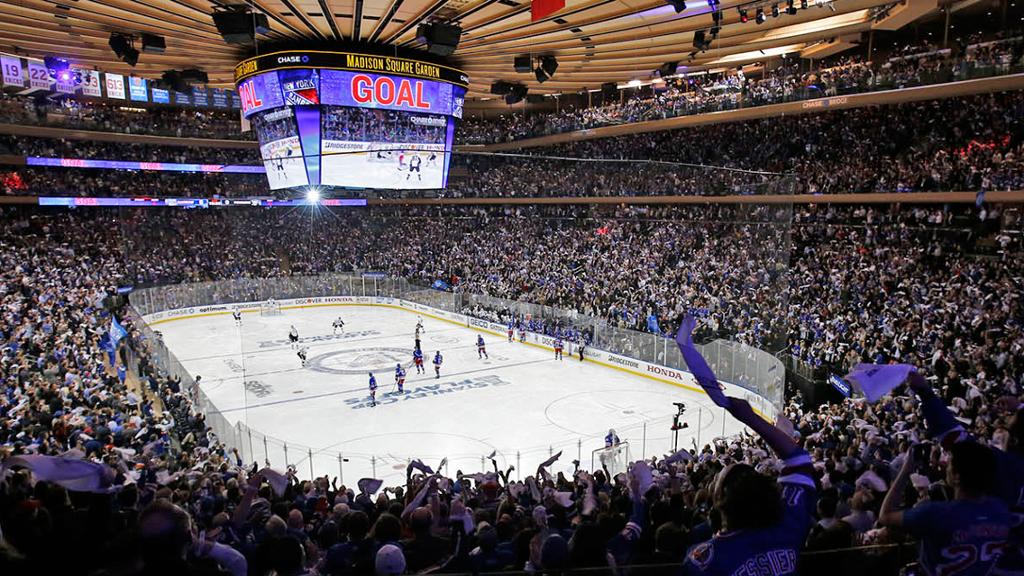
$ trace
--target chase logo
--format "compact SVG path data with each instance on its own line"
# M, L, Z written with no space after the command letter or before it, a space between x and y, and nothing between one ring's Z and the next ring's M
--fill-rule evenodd
M303 63L308 62L308 55L295 55L293 56L281 56L277 58L277 63L282 64Z

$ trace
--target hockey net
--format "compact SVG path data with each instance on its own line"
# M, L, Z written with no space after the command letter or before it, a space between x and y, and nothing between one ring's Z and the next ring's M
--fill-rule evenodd
M281 315L281 308L280 303L273 300L267 300L269 301L262 302L260 306L260 316L266 316Z
M622 442L613 446L597 449L592 452L592 458L591 469L592 471L604 468L613 476L617 474L627 472L630 459L629 445L628 442Z

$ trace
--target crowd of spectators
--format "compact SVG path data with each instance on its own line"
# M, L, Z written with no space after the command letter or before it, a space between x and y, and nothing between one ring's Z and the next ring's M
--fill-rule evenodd
M1014 190L1024 188L1024 92L1013 92L855 109L617 137L528 150L527 156L455 154L448 188L428 193L448 197L612 196L886 192ZM96 159L259 165L259 150L162 146L23 138L0 136L0 154ZM136 180L145 179L139 172L59 168L44 176L38 169L10 167L0 181L5 194L86 194L91 190L133 190ZM208 179L163 172L158 178L190 196L267 194L270 191L250 175L227 175Z
M131 134L142 134L193 138L254 139L252 132L241 133L238 110L223 110L170 106L146 107L101 99L80 100L72 98L51 99L47 98L13 96L0 98L0 122L12 124L28 124Z
M611 125L812 98L953 81L983 75L1004 74L1020 68L1023 44L1019 31L1009 29L996 36L975 34L952 42L951 47L941 48L927 41L909 44L868 62L858 55L828 59L809 70L798 58L778 58L774 66L749 77L735 70L712 74L693 74L671 79L656 90L631 91L629 96L596 106L563 109L553 113L524 114L512 113L486 119L467 116L459 125L455 140L461 144L486 144ZM253 131L241 132L237 110L167 106L147 107L97 99L82 100L15 96L0 98L0 122L15 124L36 124L114 132L198 138L255 139Z
M1024 93L1014 92L837 111L819 114L771 118L601 139L527 150L534 157L464 156L467 178L452 178L442 194L455 197L526 196L715 195L724 194L885 192L1019 189L1024 183L1022 172ZM793 174L794 183L774 184L775 178L757 172Z
M987 524L971 535L1004 546L1009 525L1006 503L1016 506L1021 430L1015 415L1023 391L1020 239L996 240L1002 251L986 257L970 254L975 240L1007 215L934 207L800 208L790 231L777 207L613 207L379 208L367 213L302 214L250 209L194 211L3 211L0 232L0 459L7 464L0 487L0 565L5 573L187 574L396 574L419 572L487 572L508 568L546 574L574 568L662 564L661 573L724 574L767 556L791 573L799 551L921 540L920 559L930 574L945 561L934 554L975 520L964 511L983 505ZM601 470L551 476L542 462L512 481L512 470L467 470L447 478L413 461L405 485L382 491L370 481L351 486L243 461L208 430L190 395L147 359L149 344L114 297L116 285L315 273L358 267L425 280L446 277L456 288L585 309L629 326L628 308L655 308L670 329L686 311L702 317L702 324L750 328L780 312L799 341L818 355L834 349L843 361L911 362L925 375L873 404L862 398L814 407L791 398L777 427L762 421L740 400L728 409L753 432L640 463L620 477ZM893 556L876 550L847 567L841 556L805 557L804 572L894 573ZM55 470L28 457L56 454L90 469L88 488L66 489ZM100 346L113 315L130 334L112 359ZM913 444L965 428L975 439L946 447ZM788 282L768 277L791 252ZM984 479L1000 478L1001 490L987 486Z
M859 57L845 56L808 71L799 59L781 57L776 68L763 71L759 77L748 77L741 71L734 70L708 75L687 75L626 96L627 91L603 105L531 114L511 113L492 118L467 117L459 126L457 142L471 144L489 144L612 125L830 96L948 82L981 75L1003 74L1019 69L1024 51L1024 40L1019 35L993 41L979 42L941 49L927 42L906 46L888 58L868 62Z

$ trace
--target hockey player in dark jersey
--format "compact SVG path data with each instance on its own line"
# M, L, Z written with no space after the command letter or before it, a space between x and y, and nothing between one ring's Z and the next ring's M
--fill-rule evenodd
M424 361L422 350L418 347L416 347L413 352L413 360L418 374L425 374Z
M508 342L513 342L514 330L514 325L511 321L510 323L509 321L507 329L507 334Z
M440 351L436 351L435 355L433 359L433 364L435 368L435 372L436 374L435 378L439 380L441 366L443 362L443 359Z
M554 347L555 357L558 361L563 359L563 350L564 342L561 337L556 337L553 347Z
M478 334L477 342L478 354L478 358L485 358L489 359L486 349L485 343L481 335Z
M372 372L369 375L369 382L368 386L370 395L371 406L376 406L376 392L378 387L377 382Z
M406 372L399 362L397 365L396 363L395 380L396 384L398 393L404 393L404 385L406 377Z

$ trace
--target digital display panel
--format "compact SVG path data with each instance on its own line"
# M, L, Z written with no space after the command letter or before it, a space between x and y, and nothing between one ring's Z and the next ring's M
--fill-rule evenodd
M445 188L456 121L462 117L467 77L453 68L405 59L338 53L287 53L266 55L243 62L236 69L238 96L244 117L251 122L257 135L271 190L308 185L324 185L355 188L435 189Z

